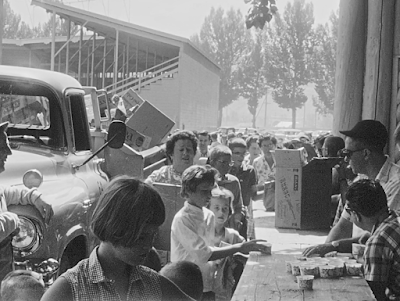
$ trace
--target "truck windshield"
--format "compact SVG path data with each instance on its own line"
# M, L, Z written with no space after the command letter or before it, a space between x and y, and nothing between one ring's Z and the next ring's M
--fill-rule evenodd
M50 128L50 118L49 101L47 97L43 96L0 94L0 113L1 115L0 122L4 122L8 121L11 125L22 125L22 127L30 127L44 130Z

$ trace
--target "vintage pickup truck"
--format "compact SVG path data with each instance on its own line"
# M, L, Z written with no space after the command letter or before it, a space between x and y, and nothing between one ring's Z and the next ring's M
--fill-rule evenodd
M65 74L38 69L6 66L0 66L0 122L9 121L8 134L13 154L8 157L5 167L6 171L0 174L0 185L23 185L23 176L27 170L36 169L43 175L43 181L38 189L45 200L52 204L55 213L49 225L45 225L37 211L31 206L17 206L8 210L19 213L22 223L21 231L14 239L13 244L15 261L26 268L44 272L51 270L53 261L45 261L51 257L59 262L60 267L55 277L88 256L96 242L89 228L92 213L100 194L110 178L119 174L127 174L142 178L165 162L165 152L158 146L140 154L125 144L119 150L107 147L96 156L92 155L106 142L107 133L104 127L110 123L104 110L109 110L108 106L100 108L98 99L104 92L91 88L84 88L73 78Z

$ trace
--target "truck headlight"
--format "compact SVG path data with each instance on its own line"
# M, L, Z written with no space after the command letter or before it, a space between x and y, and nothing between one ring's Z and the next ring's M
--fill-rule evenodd
M43 232L40 226L36 221L23 216L19 216L20 222L19 228L20 229L19 233L14 236L12 243L14 251L18 252L23 256L27 256L35 252L39 247L41 243L43 236Z

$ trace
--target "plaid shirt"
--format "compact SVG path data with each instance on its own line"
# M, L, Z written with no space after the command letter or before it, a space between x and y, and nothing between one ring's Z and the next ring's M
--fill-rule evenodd
M122 301L116 290L113 281L106 277L98 259L97 254L97 246L92 252L89 258L81 261L74 267L60 276L65 278L69 284L75 301ZM144 266L133 266L130 274L129 285L127 300L162 300L162 295L160 277L158 273Z
M391 210L389 216L381 223L375 226L370 237L367 242L364 254L364 276L367 281L386 282L391 295L400 296L400 218L398 214L392 211Z

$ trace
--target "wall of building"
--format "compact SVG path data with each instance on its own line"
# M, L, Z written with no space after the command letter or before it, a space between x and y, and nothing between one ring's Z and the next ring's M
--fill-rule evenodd
M32 51L31 54L28 48L22 47L3 45L3 55L2 62L4 65L8 65L24 67L42 68L40 60L39 60Z
M213 64L201 54L189 45L185 45L182 50L180 56L180 64L179 68L180 78L180 100L181 104L180 127L191 130L214 129L217 127L219 92L220 77L219 76L219 68Z
M141 92L137 91L141 97L148 101L152 104L158 109L165 114L177 124L179 123L179 89L180 75L179 73L175 73L173 78L164 78L157 82L153 83L146 87L141 89Z

